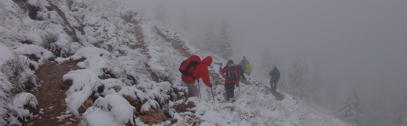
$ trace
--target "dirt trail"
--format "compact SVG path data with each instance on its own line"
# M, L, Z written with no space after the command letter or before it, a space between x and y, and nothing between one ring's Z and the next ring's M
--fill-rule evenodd
M272 95L278 100L280 101L284 99L284 96L280 93L275 90L271 90Z
M276 90L271 89L270 87L264 86L262 84L261 88L262 86L265 90L266 88L267 93L269 90L273 96L279 101L282 101L284 99L284 95L279 92Z
M249 81L245 80L247 81L243 81L241 82L248 85L252 85L266 89L264 91L268 92L271 91L271 93L277 100L282 101L284 99L284 95L279 92L275 90L272 90L270 87L263 85L263 83L255 81Z
M49 61L43 65L37 70L35 74L36 74L41 85L40 89L32 93L36 96L39 103L40 112L39 115L29 122L25 123L25 125L30 126L76 126L79 122L77 118L71 116L63 119L59 121L57 117L64 115L65 110L66 112L65 94L67 87L63 88L63 83L62 79L63 75L69 72L69 71L79 69L76 65L79 61L67 61L60 64L55 63Z
M153 28L155 29L156 33L168 42L172 44L170 45L182 55L186 57L188 57L192 56L192 54L189 49L189 48L185 46L185 42L181 40L178 36L173 36L172 38L164 34L162 30L161 30L157 27Z

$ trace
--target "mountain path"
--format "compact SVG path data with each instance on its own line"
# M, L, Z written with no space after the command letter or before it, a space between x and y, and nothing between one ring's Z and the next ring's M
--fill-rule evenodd
M39 89L33 92L36 97L38 101L40 110L39 114L30 121L25 123L26 126L76 126L79 122L78 118L66 113L65 93L67 88L63 88L63 81L62 79L65 74L72 70L76 70L81 68L75 65L81 60L71 60L58 64L52 61L48 61L40 67L35 73L38 78L40 85ZM60 119L57 118L60 117Z
M279 101L285 100L284 99L284 95L279 92L276 90L272 90L271 88L264 85L263 84L263 83L255 81L242 81L242 83L249 85L254 85L258 87L264 88L266 92L270 91L273 96Z
M275 90L271 90L272 95L278 100L281 101L284 99L284 95L283 95Z

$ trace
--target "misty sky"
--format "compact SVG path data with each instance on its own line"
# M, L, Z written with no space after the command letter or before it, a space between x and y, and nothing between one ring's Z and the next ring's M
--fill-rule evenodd
M407 94L407 0L131 0L131 6L143 13L148 18L153 18L156 13L157 8L163 7L170 17L167 26L176 29L182 33L183 29L179 27L185 18L193 27L181 35L192 43L199 43L203 35L202 30L209 24L225 21L230 24L235 54L235 60L239 60L242 55L248 56L255 66L260 63L263 53L267 53L272 60L272 65L279 65L284 73L295 59L302 59L313 70L318 71L322 79L332 96L341 95L355 85L359 85L366 104L381 104L374 107L393 112L398 103L393 99L400 99ZM375 120L382 116L372 116L369 121Z
M247 55L253 60L257 60L262 52L266 49L275 60L274 63L280 66L286 66L296 58L301 58L306 60L307 64L318 70L333 82L344 81L343 78L350 78L356 76L356 78L375 76L384 76L380 74L389 74L396 73L400 75L406 75L407 67L407 59L405 55L407 51L407 1L403 0L293 0L200 0L133 0L135 8L142 10L145 15L154 15L158 7L165 7L173 21L167 25L176 27L183 15L187 15L192 25L197 29L204 27L208 24L223 20L227 20L231 27L233 42L236 53L236 61L243 55ZM183 37L193 42L192 43L201 41L194 41L194 37L198 38L204 34L200 32L191 32Z

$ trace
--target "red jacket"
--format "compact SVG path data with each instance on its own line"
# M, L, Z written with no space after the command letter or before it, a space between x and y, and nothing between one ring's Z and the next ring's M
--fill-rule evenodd
M182 80L186 83L190 84L194 84L196 79L202 79L204 84L208 85L206 86L210 86L212 85L210 80L209 69L208 71L208 66L210 66L212 62L212 58L210 55L202 60L201 64L199 64L194 68L190 68L190 71L193 71L193 77L185 75L182 75Z
M224 75L229 66L230 65L226 65L223 69L220 69L220 73L224 76L225 80L225 83L234 84L239 82L239 80L230 80L225 77L225 75ZM238 71L239 73L240 76L240 71Z

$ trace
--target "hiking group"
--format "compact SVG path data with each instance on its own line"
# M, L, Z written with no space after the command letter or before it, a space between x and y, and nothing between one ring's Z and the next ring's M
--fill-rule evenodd
M244 77L243 71L244 71L240 65L235 65L233 61L234 60L229 60L224 68L220 68L220 70L219 70L222 76L224 77L225 81L224 85L225 87L226 95L225 100L228 101L232 98L234 98L234 92L235 86L239 86L239 83L241 78L245 80L246 80L245 75ZM231 100L234 101L234 100L235 99Z
M213 95L212 85L210 75L208 68L213 63L213 58L210 56L205 57L202 61L198 55L192 55L181 63L179 70L182 74L181 78L185 84L188 89L188 97L193 97L200 96L200 91L198 87L200 84L199 80L202 80L205 85L211 88L212 94ZM234 91L236 87L239 87L239 82L244 81L248 81L245 75L250 76L252 70L252 66L249 62L245 56L244 56L239 64L235 64L233 60L228 60L226 65L223 67L221 63L220 64L219 72L224 79L225 95L225 101L234 101L235 99ZM275 66L272 71L269 73L271 78L270 80L271 88L275 91L277 87L277 83L279 79L280 75L279 71Z

